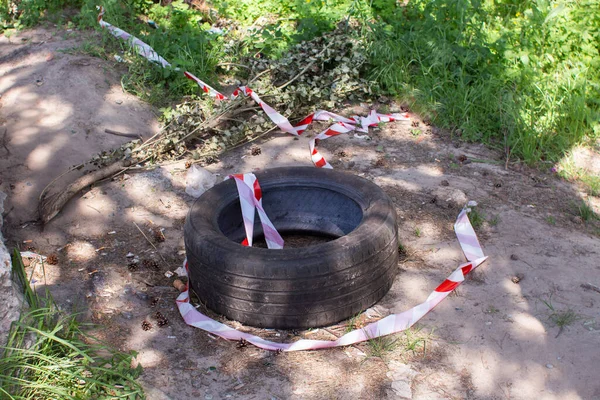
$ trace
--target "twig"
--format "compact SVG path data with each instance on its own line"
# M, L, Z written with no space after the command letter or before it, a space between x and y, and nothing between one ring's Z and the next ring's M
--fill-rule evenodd
M242 64L227 62L225 63L220 63L216 65L217 67L226 66L235 66L245 68L249 70L251 70L252 69L248 66Z
M291 79L282 85L276 88L280 90L292 83L301 76L313 66L318 59L331 45L331 44L323 48L323 49L320 53L315 56L315 60L314 60L308 64L306 66L303 70Z
M106 133L117 136L132 138L137 139L143 139L142 135L138 134L123 133L109 129L105 129L105 133Z
M135 222L136 221L132 221L133 223L140 232L148 242L156 251L166 265L169 266L168 262L166 261L162 255L158 250L156 247L145 234L141 229Z
M248 86L249 85L259 78L261 76L271 71L270 67L258 74L248 82Z
M97 209L96 208L89 205L86 206L96 211L100 214L101 214L101 211Z
M6 140L6 136L8 131L7 128L5 128L2 140L2 144L7 153L7 155L11 155L11 153L8 147L7 148Z
M213 152L205 154L202 156L207 156L220 155L238 148L244 145L251 143L260 138L266 135L274 130L278 128L278 126L273 126L273 127L257 136L249 140L244 140L237 143L233 146L223 150L224 151L218 152ZM192 162L194 164L199 163L204 161L202 160L197 160ZM161 165L163 164L158 164Z
M339 339L339 336L329 329L327 328L320 328L322 329L328 333L336 338L336 340ZM361 355L366 355L364 351L359 348L356 344L351 345L351 347L352 347L359 351Z
M585 283L580 285L582 288L594 291L600 293L600 287L597 286L589 283Z

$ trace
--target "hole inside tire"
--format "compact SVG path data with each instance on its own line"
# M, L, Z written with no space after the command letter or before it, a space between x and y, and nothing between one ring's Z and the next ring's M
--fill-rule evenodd
M348 234L359 225L363 217L362 208L356 201L344 194L337 191L325 188L305 186L288 186L280 185L273 187L263 187L263 207L275 227L285 240L287 239L286 248L305 247L327 242ZM217 217L217 224L222 233L232 241L239 243L246 237L241 212L239 198L235 198L221 210ZM254 223L254 247L266 247L263 231L257 214Z
M285 248L300 248L312 246L338 239L338 236L332 236L317 234L310 232L279 232L283 239ZM264 248L268 248L264 236L255 237L253 241L253 247Z

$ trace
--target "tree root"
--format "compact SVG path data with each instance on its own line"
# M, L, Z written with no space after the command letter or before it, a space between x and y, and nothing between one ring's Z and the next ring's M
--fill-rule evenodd
M51 196L43 196L40 200L38 211L42 223L46 224L54 218L62 209L67 202L76 194L80 191L100 180L110 176L131 165L131 161L126 160L116 162L105 167L82 176L67 186L64 190Z

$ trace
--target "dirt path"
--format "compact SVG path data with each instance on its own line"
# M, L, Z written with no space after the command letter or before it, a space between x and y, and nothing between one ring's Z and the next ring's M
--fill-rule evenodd
M463 286L420 321L418 329L378 343L324 351L276 354L214 338L183 323L173 303L177 293L164 273L178 267L183 258L182 224L192 199L184 193L185 173L183 162L103 183L76 197L42 233L34 223L38 195L47 183L69 167L119 144L124 139L104 134L105 127L124 132L153 133L158 127L151 108L121 91L114 63L59 51L77 45L77 39L62 39L66 33L38 30L0 41L1 136L6 127L6 147L0 146L0 189L8 194L5 235L12 246L32 247L44 255L57 254L59 264L46 266L47 283L63 307L87 310L86 318L101 324L100 335L119 347L139 351L138 361L145 367L143 381L150 399L229 398L267 399L390 398L438 399L590 399L600 397L597 369L600 360L600 293L580 287L586 282L600 286L600 241L597 223L582 224L576 217L573 204L582 198L576 188L549 175L527 170L505 169L500 156L480 146L461 145L419 121L390 124L371 133L372 141L344 135L322 142L323 153L335 168L362 175L382 186L394 200L401 222L401 240L407 251L393 287L375 309L381 315L403 311L422 301L463 259L451 227L466 199L478 201L482 223L476 229L489 260ZM275 134L258 145L262 152L254 157L248 145L226 155L207 169L221 176L273 166L310 165L307 139ZM313 332L260 331L266 337L293 339L298 336L331 339L345 327ZM166 264L139 232L134 222L154 241ZM160 328L155 317L157 310L170 321ZM144 319L153 325L152 330L141 329ZM131 265L130 252L139 258L138 265ZM368 111L358 108L345 113Z

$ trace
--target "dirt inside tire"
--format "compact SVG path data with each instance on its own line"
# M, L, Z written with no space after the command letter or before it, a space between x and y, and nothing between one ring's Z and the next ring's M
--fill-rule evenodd
M240 244L245 236L237 189L233 180L222 182L201 196L190 209L184 228L186 251L189 263L191 288L209 308L227 317L252 326L284 329L307 328L329 325L352 316L376 303L387 293L397 272L398 248L396 212L389 197L376 185L362 178L346 173L309 167L291 167L267 170L256 174L262 188L264 208L278 231L285 237L289 235L322 238L316 241L304 241L303 245L274 250L257 247L245 247ZM257 217L254 229L255 237L259 238L264 234Z

